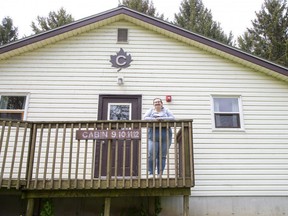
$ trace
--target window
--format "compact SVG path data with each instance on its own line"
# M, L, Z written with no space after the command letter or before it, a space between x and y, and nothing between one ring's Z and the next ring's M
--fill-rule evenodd
M241 128L240 105L239 107L240 102L240 98L238 97L213 97L213 104L214 124L215 128Z
M120 29L122 28L118 29L117 43L118 42L128 42L128 29Z
M4 95L0 96L0 118L6 119L23 120L24 116L25 106L26 100L26 96L13 96Z
M107 119L110 120L131 120L131 105L133 104L127 103L108 103L108 114Z

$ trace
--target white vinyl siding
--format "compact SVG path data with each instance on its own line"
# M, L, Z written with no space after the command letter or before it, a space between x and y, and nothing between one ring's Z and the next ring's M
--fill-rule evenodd
M35 121L56 120L96 120L98 111L98 94L142 94L142 114L151 107L152 98L161 97L164 101L164 106L168 107L178 119L193 119L193 130L196 186L191 191L191 196L256 196L261 195L265 196L288 195L288 132L288 87L287 83L211 54L188 45L136 26L127 22L117 22L111 25L105 26L40 49L0 62L0 92L30 92L27 120ZM213 131L211 117L211 95L223 95L228 94L235 95L241 95L245 130L237 131ZM119 72L111 66L110 55L114 55L121 48L132 56L133 60L130 67L123 69ZM129 28L129 44L117 44L117 28ZM166 103L164 99L166 95L172 95L172 103ZM124 85L117 85L117 76L123 77Z

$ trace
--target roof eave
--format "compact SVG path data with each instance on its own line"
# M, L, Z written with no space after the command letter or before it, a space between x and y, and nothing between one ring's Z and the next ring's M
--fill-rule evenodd
M157 29L161 32L172 37L213 53L229 59L233 61L254 69L260 70L268 74L277 72L278 74L276 77L283 79L288 80L288 69L274 63L247 53L236 48L218 42L174 25L166 21L146 15L123 6L118 7L113 9L96 15L85 18L64 26L39 34L14 42L1 47L0 48L0 59L5 59L17 54L19 54L59 40L87 31L92 28L95 28L124 18L137 24L141 23L145 27L150 26L153 30Z
M92 27L90 26L94 24L98 26L104 25L110 22L114 22L110 19L116 20L121 18L115 18L123 13L123 9L119 8L116 8L111 10L92 16L85 18L63 26L41 33L7 44L0 47L0 59L5 59L8 57L12 56L16 53L19 54L35 48L40 48L38 47L43 45L48 44L52 41L58 41L63 39L86 31Z

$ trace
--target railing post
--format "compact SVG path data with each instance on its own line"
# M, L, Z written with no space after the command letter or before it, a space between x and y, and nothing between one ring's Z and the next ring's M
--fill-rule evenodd
M190 123L186 124L182 123L181 129L178 131L177 136L177 142L179 150L179 154L178 158L179 162L179 176L184 178L183 181L183 185L187 186L186 185L186 178L190 178L192 180L194 179L193 175L193 155L190 154L193 153L192 136L192 124Z
M36 142L37 126L35 123L32 123L31 132L30 130L29 147L27 161L27 167L26 178L27 182L26 184L26 188L29 188L30 186L30 182L32 178L33 168L34 158L35 146Z
M2 125L0 139L0 154L1 152L2 147L3 143L2 145L4 137L5 125L6 121L2 121Z
M184 145L184 158L185 164L184 162L185 170L184 177L191 177L191 172L190 174L191 169L190 160L191 155L190 154L190 146L189 131L190 131L188 126L186 126L184 127L182 144Z
M107 163L106 176L107 180L106 183L106 187L109 188L110 186L110 181L112 173L112 141L110 138L107 143L108 147L107 152ZM110 122L108 128L110 131L112 127L111 128L111 124ZM115 169L117 169L116 167ZM110 201L109 202L110 204Z
M29 198L27 201L27 203L26 216L33 216L34 208L34 199L33 198Z
M188 195L184 195L183 198L183 216L189 216L189 196Z
M110 197L106 197L105 200L104 215L105 216L110 216L110 212L111 202L111 198Z
M0 174L0 188L2 187L2 183L4 176L5 166L7 158L8 150L9 143L11 130L12 124L12 123L10 120L8 127L7 136L5 144L4 152L2 158L3 156L2 166Z

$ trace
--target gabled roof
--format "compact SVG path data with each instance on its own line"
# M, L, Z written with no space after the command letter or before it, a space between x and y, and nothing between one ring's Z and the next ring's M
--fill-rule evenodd
M39 48L48 44L53 43L78 34L121 20L126 20L135 24L183 42L197 47L206 51L241 64L248 67L265 73L283 80L288 81L288 68L284 67L242 51L234 47L229 46L192 32L186 30L170 23L138 12L123 6L118 7L74 22L69 24L40 34L34 35L0 47L0 60L6 59L19 54Z

